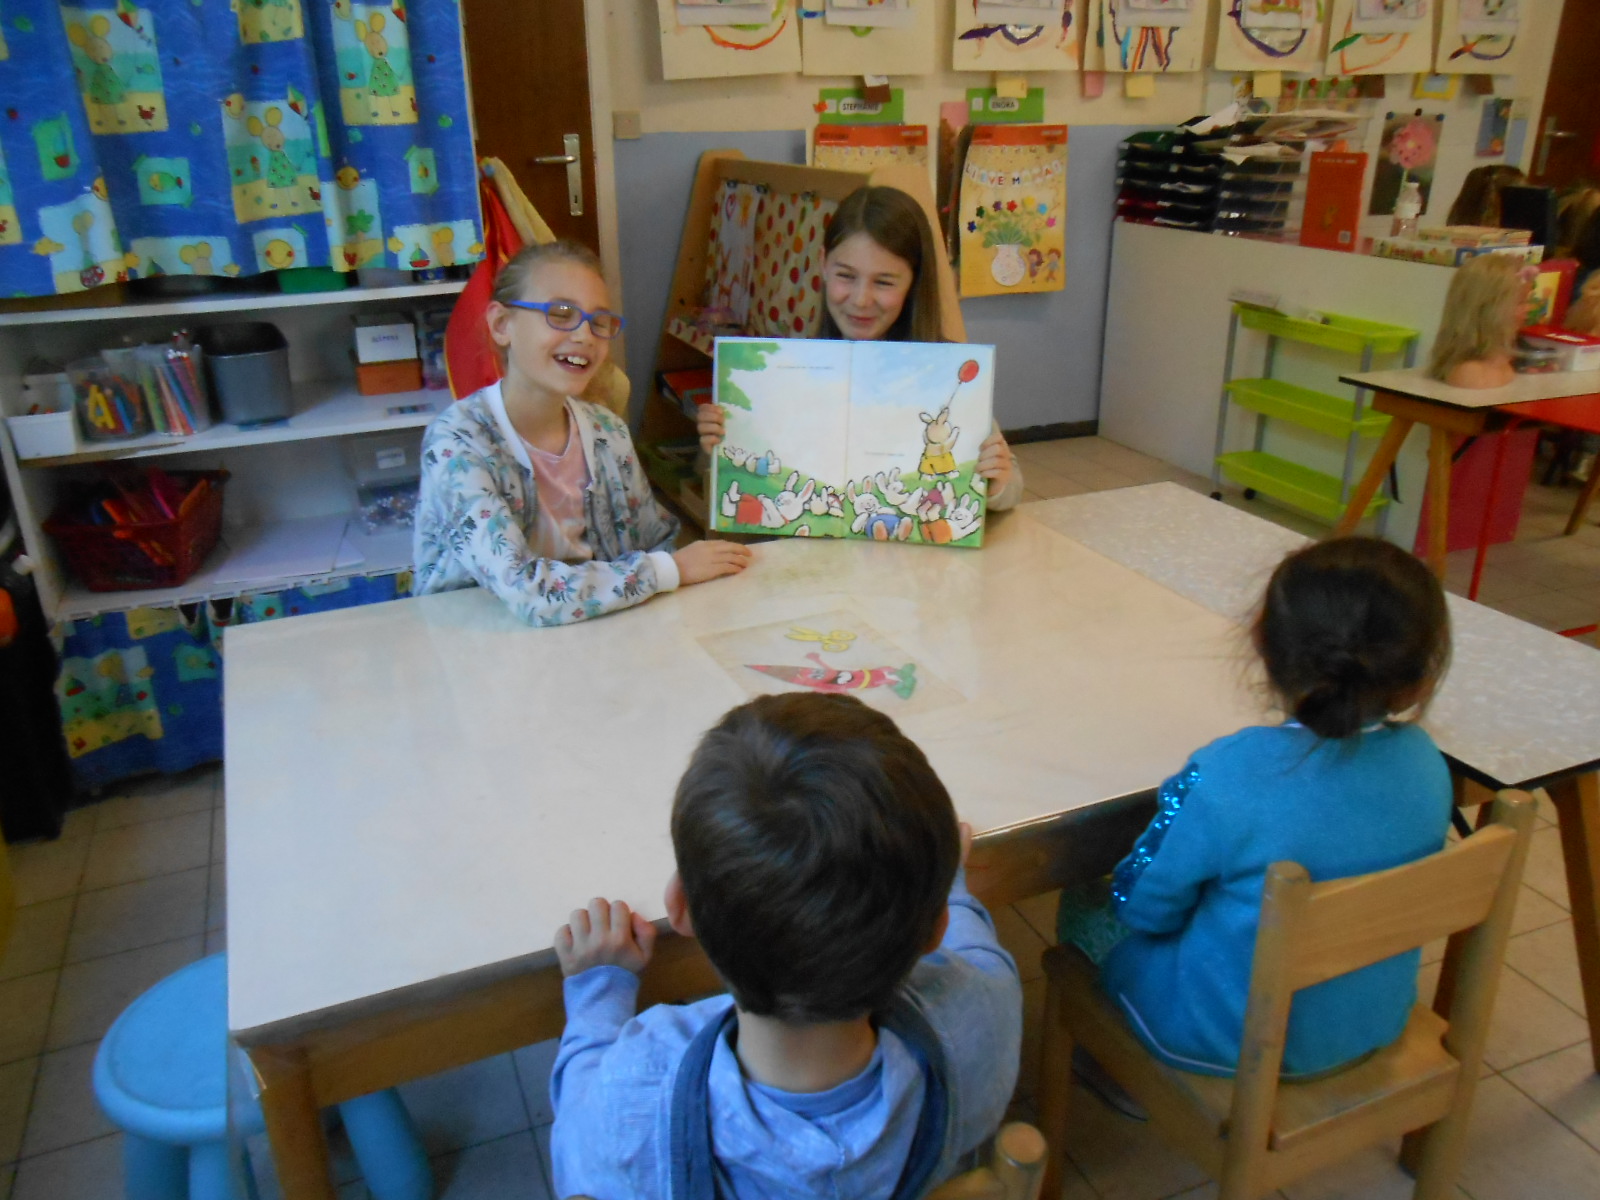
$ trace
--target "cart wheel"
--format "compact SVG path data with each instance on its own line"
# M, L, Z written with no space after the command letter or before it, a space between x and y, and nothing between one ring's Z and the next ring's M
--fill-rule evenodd
M1246 500L1253 500L1257 494L1256 490L1252 488L1244 488L1243 495Z
M1217 501L1222 501L1222 493L1219 491L1212 491L1210 494L1210 498Z

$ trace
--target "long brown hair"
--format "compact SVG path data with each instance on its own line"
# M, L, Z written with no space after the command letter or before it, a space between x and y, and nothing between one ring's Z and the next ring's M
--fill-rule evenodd
M823 243L825 255L856 233L865 233L875 244L909 264L914 278L900 314L883 340L898 341L937 342L946 340L943 333L936 267L940 251L922 207L910 195L894 187L862 186L842 200L825 233ZM818 337L839 340L843 335L824 302Z
M1520 169L1506 164L1494 164L1474 168L1469 171L1449 212L1446 223L1452 225L1500 226L1501 222L1501 192L1504 187L1523 184L1526 178Z
M1428 376L1444 381L1455 367L1466 362L1479 361L1512 351L1521 308L1527 293L1520 262L1510 256L1491 254L1479 254L1456 270L1448 291L1442 321L1432 349Z

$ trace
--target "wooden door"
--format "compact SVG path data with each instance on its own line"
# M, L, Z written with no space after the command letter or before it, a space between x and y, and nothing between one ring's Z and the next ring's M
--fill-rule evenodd
M597 250L599 241L595 205L595 149L591 122L583 0L461 0L478 155L500 158L553 231ZM582 215L571 214L567 165L535 160L562 158L567 135L577 135Z
M1578 184L1600 182L1600 35L1600 7L1591 0L1566 0L1556 43L1534 147L1530 181L1562 189Z

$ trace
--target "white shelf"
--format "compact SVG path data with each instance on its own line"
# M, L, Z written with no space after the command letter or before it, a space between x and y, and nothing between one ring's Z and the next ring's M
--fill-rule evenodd
M394 572L411 567L412 533L411 528L367 535L353 517L345 533L346 542L363 556L363 561L330 569L324 560L297 571L291 563L280 576L243 583L218 583L218 577L228 574L227 567L232 550L226 529L220 542L200 571L179 587L111 592L91 592L75 581L65 589L55 619L62 621L145 607L163 607L248 594L255 595L309 583ZM325 518L311 518L304 522L280 522L274 529L301 524L319 525ZM253 531L233 532L234 542L248 544Z
M88 308L63 308L39 311L0 313L0 327L51 324L72 324L84 321L121 321L155 317L180 317L219 313L324 305L378 302L433 296L452 296L460 293L466 285L463 280L380 288L352 288L308 293L222 293L163 301Z
M284 422L246 427L220 423L185 439L151 433L135 439L100 443L86 442L72 455L18 460L23 468L46 468L98 461L146 458L427 426L451 401L448 389L423 390L372 396L359 394L351 380L306 382L294 386L294 416ZM396 414L390 410L427 404L422 412Z

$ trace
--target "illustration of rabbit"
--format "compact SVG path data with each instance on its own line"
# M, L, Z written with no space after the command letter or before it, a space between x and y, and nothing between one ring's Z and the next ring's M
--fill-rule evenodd
M764 528L782 529L800 517L814 492L815 480L809 480L801 490L794 491L799 472L791 472L783 490L773 497L753 495L740 492L737 480L731 482L728 491L721 499L721 513L739 524L760 526Z
M949 423L949 404L935 416L919 412L920 418L926 426L924 433L924 449L918 471L924 476L954 478L959 474L952 451L961 431Z
M898 513L887 510L871 487L871 480L867 479L860 493L856 489L854 483L847 483L846 496L852 505L854 516L851 526L852 532L866 535L876 540L907 540L912 530L912 520Z
M963 495L958 502L952 493L950 486L947 482L942 487L948 510L948 519L953 537L958 540L974 532L982 524L982 512L978 497L971 494Z
M741 448L731 446L725 443L722 449L723 456L735 467L745 468L749 461L749 454Z
M125 99L126 86L111 65L115 50L105 35L110 31L110 22L107 16L99 13L90 19L87 30L83 25L73 23L68 26L69 40L81 49L85 55L94 65L86 82L86 91L92 102L109 106L121 103Z
M759 476L774 476L780 473L782 464L777 455L769 448L765 455L758 458L752 455L746 465L751 472Z
M359 20L355 22L356 36L365 46L372 59L368 88L371 95L382 97L396 96L399 91L399 79L393 67L387 60L388 44L381 32L387 22L383 13L372 13L365 23Z
M839 493L831 487L826 485L814 493L807 503L807 509L814 516L830 515L837 517L843 517L843 510Z
M900 471L898 467L891 469L887 476L880 472L876 477L877 486L887 500L890 506L897 508L908 516L915 515L924 495L924 489L920 488L908 493L900 477Z
M270 106L265 112L265 122L253 115L248 118L246 124L249 133L260 140L269 153L266 176L268 187L274 189L291 188L297 185L298 176L294 163L285 152L286 136L279 126L283 119L283 112L276 106Z

